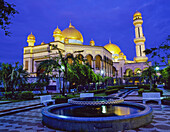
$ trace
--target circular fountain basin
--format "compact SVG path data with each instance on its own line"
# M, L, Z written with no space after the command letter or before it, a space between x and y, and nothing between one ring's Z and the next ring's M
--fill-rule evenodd
M110 131L115 132L129 129L133 129L149 123L151 122L152 118L152 108L148 106L143 104L132 103L122 102L124 103L107 105L95 106L88 106L69 104L69 103L54 105L47 107L45 107L42 111L42 120L44 124L48 127L55 129L57 129L67 131L84 131L95 132L101 131L106 132Z
M124 102L124 99L119 97L86 97L84 98L73 98L68 100L68 103L76 105L90 106L107 105L118 104Z

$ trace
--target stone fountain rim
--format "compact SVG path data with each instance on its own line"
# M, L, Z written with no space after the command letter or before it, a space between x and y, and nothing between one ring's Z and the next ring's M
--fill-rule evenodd
M118 104L124 102L124 99L120 97L84 97L87 98L108 98L108 100L106 101L91 101L79 100L85 98L83 97L81 98L73 98L68 100L68 103L71 104L76 105L91 106L107 105L111 105Z
M67 103L55 105L50 106L43 108L42 113L42 115L50 118L54 118L58 120L64 120L70 122L74 121L75 122L91 122L89 121L94 122L108 122L112 121L123 120L135 118L147 115L151 113L152 113L152 108L149 106L142 104L134 103L124 102L120 104L122 105L126 105L139 108L144 110L141 111L141 112L133 114L120 116L116 116L104 117L105 118L101 117L74 117L61 115L57 115L50 112L52 109L61 108L72 106L76 106L68 103Z

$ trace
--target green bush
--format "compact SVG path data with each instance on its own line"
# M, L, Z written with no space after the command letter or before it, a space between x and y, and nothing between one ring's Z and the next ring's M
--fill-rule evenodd
M153 92L160 92L161 96L163 95L163 91L157 88L153 89Z
M170 102L170 97L167 97L163 98L163 100L169 100Z
M138 87L139 89L142 88L146 89L150 89L150 85L149 84L141 85L143 84L139 84L137 85L126 85L112 86L107 86L107 89L113 89L117 88L118 89L124 89L126 87Z
M119 89L123 89L124 87L124 85L119 85L121 86L107 86L107 89L111 90L109 89L116 89L114 88Z
M103 89L101 89L97 90L89 91L89 93L100 94L98 93L103 93L107 90Z
M146 90L143 88L142 88L138 90L138 94L141 95L142 95L143 92L160 92L161 97L163 95L163 91L157 88L155 88L150 91L151 90Z
M144 93L144 88L142 88L138 90L138 94L141 95L142 95L143 91Z
M20 99L26 100L30 100L33 99L34 95L32 92L33 91L25 91L21 93L20 94Z
M74 95L68 94L70 95L65 96L59 95L54 98L55 99L55 103L58 104L63 103L67 103L68 101L68 99L73 98L76 96Z
M105 94L108 95L118 92L118 89L112 89L111 90L107 90L106 89Z
M13 92L5 92L5 98L8 99L12 99L13 98L12 93Z

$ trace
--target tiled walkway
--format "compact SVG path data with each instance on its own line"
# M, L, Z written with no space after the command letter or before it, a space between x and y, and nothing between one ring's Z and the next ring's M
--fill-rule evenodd
M7 131L14 132L26 132L24 131L33 132L43 131L48 132L55 132L55 130L50 129L42 125L41 121L42 117L41 112L42 108L38 108L40 109L29 110L31 111L22 112L14 114L1 117L0 118L0 132L9 132ZM123 132L141 132L139 131L148 132L158 132L156 131L163 132L169 132L170 130L170 106L162 105L151 105L151 106L153 109L153 120L151 124L144 126L135 130L126 130Z
M0 132L37 132L41 131L42 132L58 132L58 131L48 128L42 124L42 117L41 110L44 108L38 108L36 109L30 110L13 114L0 117ZM153 119L151 123L145 126L138 128L134 130L125 130L122 132L170 132L170 105L163 105L149 104L153 109ZM35 100L31 101L26 101L13 103L5 104L0 104L0 111L11 108L21 107L21 106L37 104L40 103L39 100ZM131 101L134 99L134 103L136 100L136 98L133 98L136 94L136 92L135 92L130 95L132 96L127 97L128 100L128 97Z
M11 109L25 106L32 105L40 104L40 100L38 98L37 100L33 100L27 101L17 102L4 104L0 104L0 111Z

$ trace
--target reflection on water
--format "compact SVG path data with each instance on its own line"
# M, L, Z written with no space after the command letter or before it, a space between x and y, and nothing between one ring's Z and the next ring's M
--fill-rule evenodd
M141 110L135 107L126 106L112 105L103 106L105 105L101 106L75 106L67 107L59 109L53 110L52 113L54 113L58 115L72 116L77 117L99 117L116 116L120 116L132 114L140 112Z

